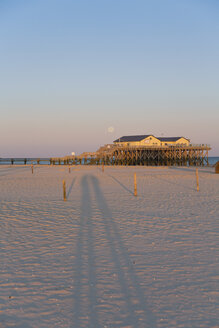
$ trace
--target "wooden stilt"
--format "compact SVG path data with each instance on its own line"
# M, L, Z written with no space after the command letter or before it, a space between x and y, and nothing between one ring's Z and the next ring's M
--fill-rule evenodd
M215 166L215 173L219 174L219 161L218 161Z

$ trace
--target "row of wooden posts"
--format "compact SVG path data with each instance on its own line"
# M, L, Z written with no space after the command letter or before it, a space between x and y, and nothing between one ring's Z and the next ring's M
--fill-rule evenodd
M134 173L134 196L137 196L137 180L136 173ZM65 202L67 200L66 191L66 184L64 179L63 182L63 198ZM198 168L196 168L196 180L197 188L197 192L199 192L199 181ZM33 170L33 164L31 164L31 165L32 175L34 171ZM102 165L102 172L104 172L104 165ZM69 174L71 171L71 169L69 165Z
M63 182L63 200L66 201L67 201L66 192L66 184L64 179ZM104 164L102 164L102 172L104 172ZM71 169L69 165L69 174L71 171ZM134 196L137 196L137 185L136 188L136 195ZM136 180L136 173L135 175L135 182Z
M137 193L137 180L136 173L134 173L134 196L135 196L139 195ZM66 184L64 179L63 182L63 198L65 202L67 200L66 193ZM196 178L197 188L197 192L199 192L199 181L198 168L196 168ZM104 164L102 167L102 172L104 172ZM70 167L69 169L69 174L70 172Z

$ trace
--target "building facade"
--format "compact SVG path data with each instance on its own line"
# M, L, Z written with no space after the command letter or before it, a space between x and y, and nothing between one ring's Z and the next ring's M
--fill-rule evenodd
M115 140L113 144L126 147L131 147L146 146L144 147L151 146L169 146L180 145L187 146L190 144L190 140L184 137L156 137L152 135L136 135L132 136L123 136Z

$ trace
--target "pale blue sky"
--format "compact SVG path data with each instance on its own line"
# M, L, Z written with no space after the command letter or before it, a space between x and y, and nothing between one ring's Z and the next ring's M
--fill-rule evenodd
M0 128L0 157L13 156L56 156L70 154L73 150L77 153L96 150L100 145L111 142L122 135L137 134L153 134L157 136L184 136L190 138L192 143L209 143L213 148L211 155L219 155L219 2L215 0L104 0L36 0L0 0L0 109L1 113ZM113 133L107 132L111 125L115 129Z

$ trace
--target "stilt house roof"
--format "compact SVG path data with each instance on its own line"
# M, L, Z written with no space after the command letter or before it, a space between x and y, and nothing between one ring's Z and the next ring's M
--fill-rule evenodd
M132 142L144 140L146 138L150 136L153 136L151 135L135 135L133 136L123 136L118 139L114 140L114 142L129 142L133 141Z

